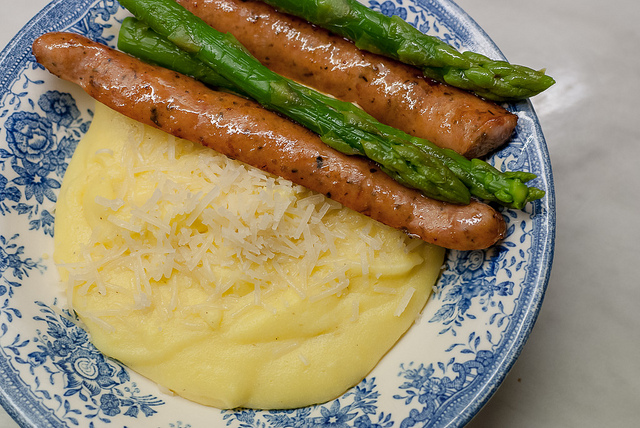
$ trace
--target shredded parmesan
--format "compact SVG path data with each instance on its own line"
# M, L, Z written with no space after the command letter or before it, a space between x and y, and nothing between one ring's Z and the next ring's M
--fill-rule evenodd
M358 319L360 314L360 304L359 300L356 299L352 301L352 312L351 321L355 323Z
M306 357L301 353L299 355L298 353L298 358L299 358L303 365L308 366L310 364Z
M168 136L162 139L148 137L144 128L135 127L129 132L122 153L117 154L109 149L99 150L94 155L120 156L119 163L121 181L111 198L98 193L90 210L99 213L100 222L93 227L93 235L82 251L82 262L63 265L70 273L69 287L84 295L95 284L101 294L121 291L120 286L110 283L104 272L127 272L133 284L132 307L116 309L145 309L162 301L164 314L169 317L181 307L179 288L172 280L163 299L153 299L157 286L177 275L189 282L189 286L200 287L218 308L233 309L227 316L233 317L252 306L261 306L272 312L277 310L264 301L274 290L287 288L300 298L315 301L342 295L349 286L353 275L357 275L377 293L395 294L395 288L374 285L381 274L371 267L385 243L370 221L349 227L340 223L342 213L347 210L338 203L286 180L261 171L197 145ZM354 228L358 241L356 248L346 250L339 243L352 233L348 228ZM403 297L396 313L401 314L412 296L408 294ZM353 321L358 319L360 308L358 302L353 302ZM419 244L405 242L405 250ZM187 308L183 313L197 314ZM187 325L194 321L185 318Z
M411 287L411 288L407 289L405 293L399 302L394 314L397 317L401 316L404 312L408 305L415 292L415 288Z

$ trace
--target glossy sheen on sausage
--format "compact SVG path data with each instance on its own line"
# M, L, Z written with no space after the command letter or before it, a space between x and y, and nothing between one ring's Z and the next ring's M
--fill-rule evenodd
M81 36L69 33L49 33L34 41L33 52L39 62L55 75L80 85L92 97L131 118L163 130L175 136L203 144L226 155L324 194L350 208L434 244L453 249L469 250L490 247L505 234L505 222L501 215L488 205L474 201L467 206L452 205L424 197L419 192L405 188L377 169L375 165L360 157L344 155L325 145L317 136L306 129L263 108L256 103L230 94L213 91L197 81L169 70L150 65Z
M513 132L518 118L503 108L462 90L425 78L419 70L392 60L357 49L354 44L296 17L277 12L270 6L260 2L237 0L176 0L182 5L219 31L232 34L263 64L280 74L346 101L356 103L378 120L413 135L429 140L442 147L450 148L470 158L483 156L506 142Z

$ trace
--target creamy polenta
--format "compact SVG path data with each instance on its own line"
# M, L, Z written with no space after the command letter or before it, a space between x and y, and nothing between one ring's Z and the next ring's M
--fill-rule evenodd
M217 407L290 408L326 401L338 396L365 376L409 327L425 305L442 264L444 250L406 236L307 189L225 157L216 152L143 125L98 104L92 126L79 145L64 178L55 216L55 259L66 285L69 302L86 326L97 348L162 386L190 400Z

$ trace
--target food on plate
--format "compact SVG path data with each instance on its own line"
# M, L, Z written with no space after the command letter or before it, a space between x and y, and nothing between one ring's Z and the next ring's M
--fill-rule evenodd
M252 101L229 94L211 90L197 81L164 68L147 64L78 35L67 33L48 33L35 41L33 51L38 61L56 75L78 84L99 101L140 122L160 128L173 135L206 145L226 155L285 178L328 196L354 210L365 214L385 224L402 230L442 247L464 250L486 248L504 237L506 227L502 216L488 205L473 200L469 205L448 204L425 197L417 191L406 188L382 173L376 165L360 157L345 155L323 144L317 135L261 107Z
M177 2L222 33L230 33L259 61L277 73L343 100L355 103L382 123L398 128L412 135L426 139L441 147L450 148L469 158L484 156L507 141L516 127L517 117L500 106L477 97L466 91L424 77L420 70L389 58L358 49L352 42L299 18L278 12L264 2L239 0L178 0Z
M321 195L203 147L128 118L98 103L90 129L78 146L65 175L56 211L54 256L63 278L68 280L70 302L88 329L97 348L179 395L199 403L219 407L286 408L303 406L332 399L360 381L409 327L424 306L443 263L444 250L380 224Z
M545 90L555 83L553 78L540 71L523 66L511 64L505 61L492 60L484 55L472 52L459 52L448 44L435 37L423 33L402 19L396 16L389 17L371 9L355 0L260 0L273 6L278 10L300 17L353 41L357 47L374 53L386 55L405 63L419 67L426 76L445 82L453 86L472 91L485 98L499 101L516 100L531 97Z
M132 17L126 17L122 22L118 33L117 48L122 51L147 62L184 74L204 83L213 89L231 92L249 99L249 95L242 91L236 84L222 76L213 69L204 63L195 59L191 54L182 50L170 41L150 29L148 25Z
M524 183L534 178L534 174L516 171L503 173L480 159L468 160L452 150L439 148L429 141L415 137L383 124L350 103L337 100L278 75L262 65L229 35L218 32L172 0L121 0L121 4L155 31L212 68L266 108L283 114L320 135L324 142L343 153L364 155L379 164L381 169L406 186L416 188L429 197L456 203L468 203L470 195L516 208L523 208L527 202L541 198L545 192Z
M445 248L467 250L487 248L505 236L505 219L492 207L475 199L480 198L518 209L544 195L544 191L525 185L536 176L525 172L501 172L480 159L472 159L381 123L351 103L325 95L267 69L231 36L220 33L171 0L119 0L138 17L124 20L118 45L160 65L152 65L72 33L49 33L37 39L32 47L37 60L55 75L77 84L98 101L92 126L78 147L66 173L57 206L55 230L55 260L68 287L69 302L88 329L97 348L168 389L190 400L217 407L290 408L328 401L359 382L410 327L426 303L442 265ZM185 74L189 74L223 90L214 90ZM468 62L479 57L462 55Z

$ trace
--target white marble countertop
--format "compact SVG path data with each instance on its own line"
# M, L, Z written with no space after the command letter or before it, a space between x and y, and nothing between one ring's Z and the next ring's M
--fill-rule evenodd
M497 393L469 424L470 428L493 427L636 427L640 412L640 279L633 266L640 263L640 167L640 133L636 127L640 92L640 29L640 3L624 0L612 0L606 4L593 0L483 0L458 0L458 4L481 25L510 61L538 68L545 67L558 82L555 86L533 99L550 151L557 195L557 238L554 264L545 300L536 325L521 355ZM4 1L0 20L0 46L4 46L35 13L47 4L47 0ZM10 417L0 409L0 427L16 427Z

